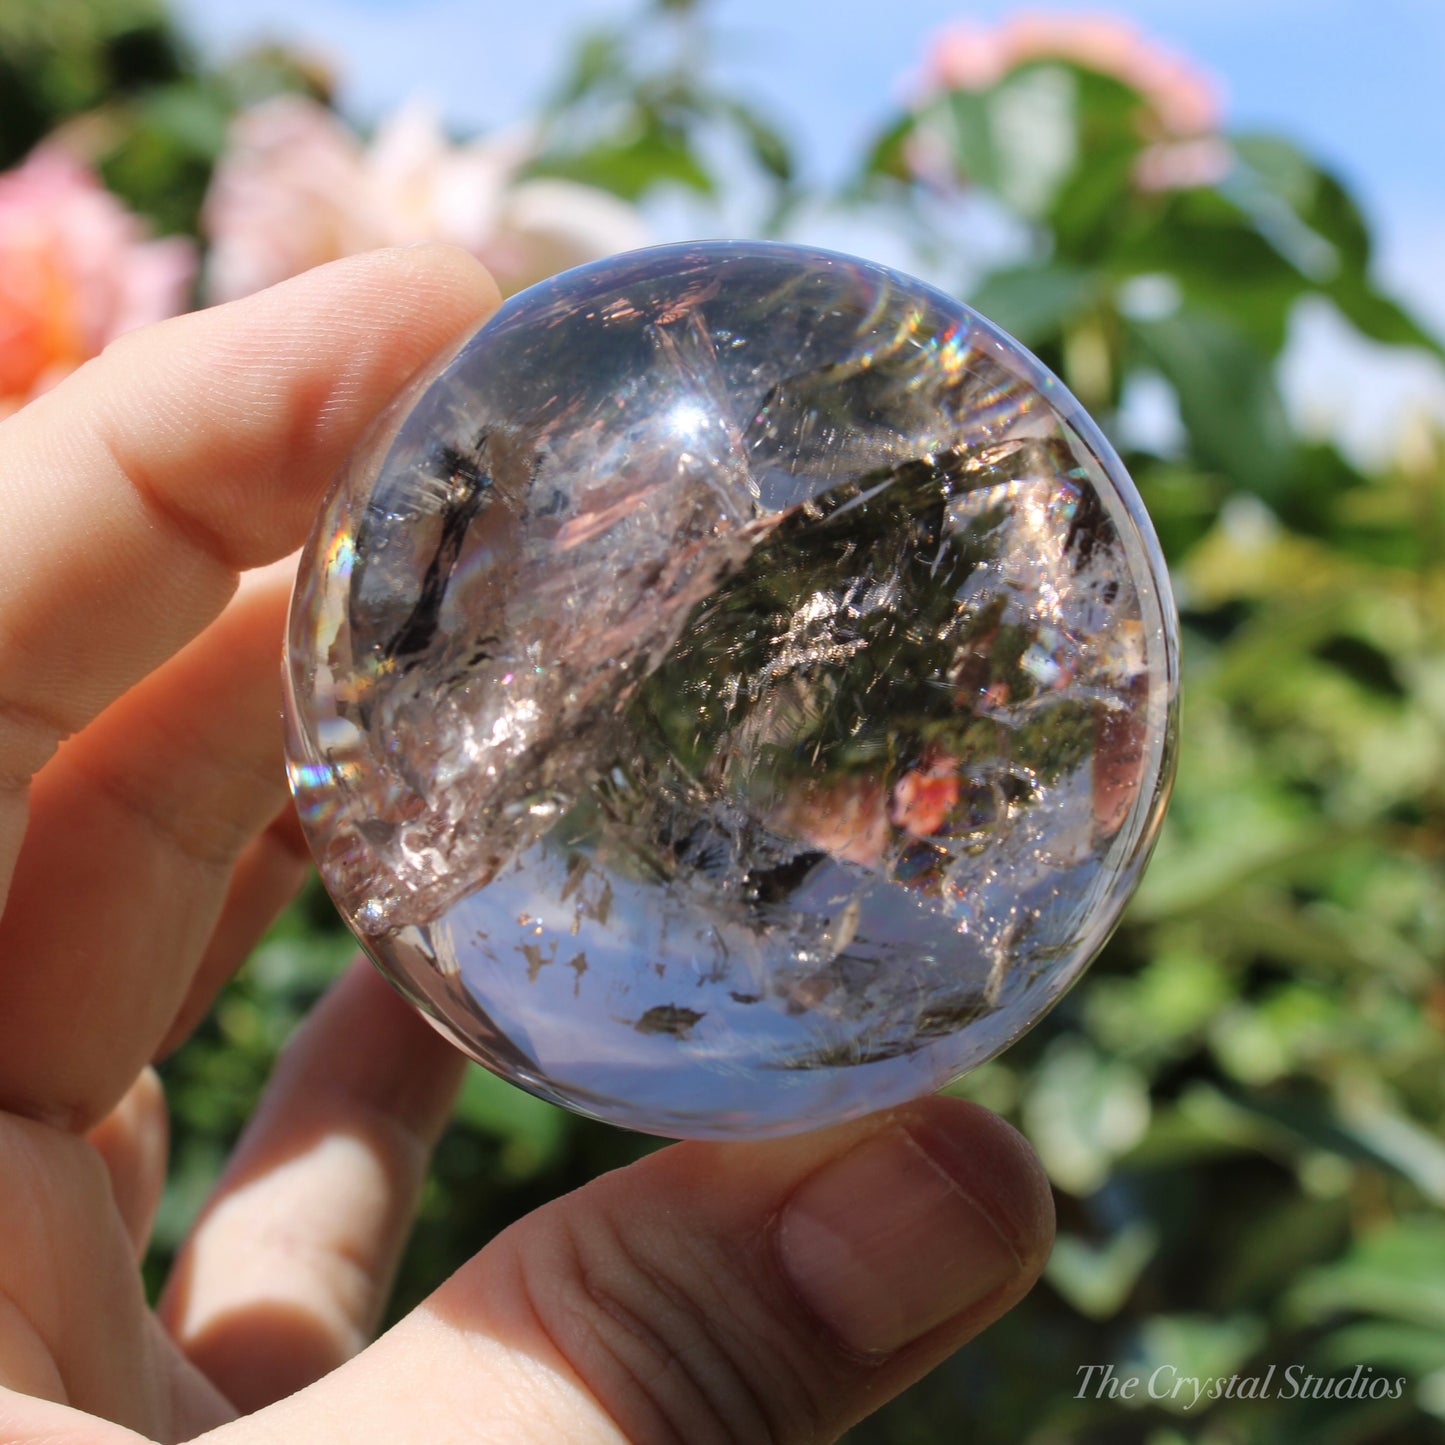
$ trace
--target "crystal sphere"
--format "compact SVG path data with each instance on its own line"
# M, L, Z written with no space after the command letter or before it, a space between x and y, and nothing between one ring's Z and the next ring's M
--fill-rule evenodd
M1172 771L1178 649L1166 573L1141 501L1109 444L1058 381L1014 341L960 302L916 280L853 257L785 245L708 243L658 247L573 270L514 297L441 368L390 410L338 479L305 552L293 601L286 668L288 764L299 813L329 892L381 971L463 1050L523 1088L597 1118L667 1136L750 1137L817 1128L931 1092L993 1055L1037 1021L1079 975L1112 930L1154 844Z

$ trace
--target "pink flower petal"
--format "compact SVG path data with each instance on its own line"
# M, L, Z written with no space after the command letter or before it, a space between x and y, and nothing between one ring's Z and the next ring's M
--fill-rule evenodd
M0 175L0 415L49 387L121 333L177 313L186 306L195 266L194 246L186 239L149 240L144 224L105 188L87 166L55 145L42 145L17 168Z
M207 293L217 301L240 295L331 259L380 246L435 239L462 246L492 266L504 290L513 290L570 266L646 242L636 211L602 192L569 183L516 180L536 146L532 134L517 130L458 146L448 140L434 111L416 103L387 118L366 148L325 107L303 98L287 97L260 106L238 118L208 195L203 222L212 244Z

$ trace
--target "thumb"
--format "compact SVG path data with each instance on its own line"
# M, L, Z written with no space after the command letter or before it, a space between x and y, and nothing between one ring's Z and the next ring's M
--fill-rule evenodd
M793 1139L751 1144L679 1143L554 1202L507 1230L387 1336L317 1385L208 1437L234 1445L254 1439L345 1439L352 1445L405 1439L594 1442L829 1441L919 1377L1016 1303L1037 1279L1051 1244L1054 1211L1043 1173L1022 1138L994 1116L963 1101L935 1098L842 1128Z

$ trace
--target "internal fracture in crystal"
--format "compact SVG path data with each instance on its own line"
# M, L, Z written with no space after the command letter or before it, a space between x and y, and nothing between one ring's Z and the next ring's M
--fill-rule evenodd
M776 244L662 247L582 268L514 297L444 368L396 407L338 481L304 556L291 618L286 675L289 771L303 823L330 892L380 968L466 1051L531 1091L614 1122L663 1134L748 1137L817 1127L933 1091L998 1051L1040 1017L1101 948L1138 879L1160 823L1172 766L1178 659L1165 571L1138 495L1100 432L1038 361L967 307L919 282L857 259Z

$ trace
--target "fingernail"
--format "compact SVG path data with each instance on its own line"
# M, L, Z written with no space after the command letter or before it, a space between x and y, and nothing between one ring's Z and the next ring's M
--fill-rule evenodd
M951 1158L945 1141L921 1138L894 1124L806 1179L785 1207L779 1223L778 1245L783 1265L799 1297L845 1346L860 1354L893 1353L995 1293L1023 1271L1021 1259L977 1194L977 1182L959 1180L966 1161Z

